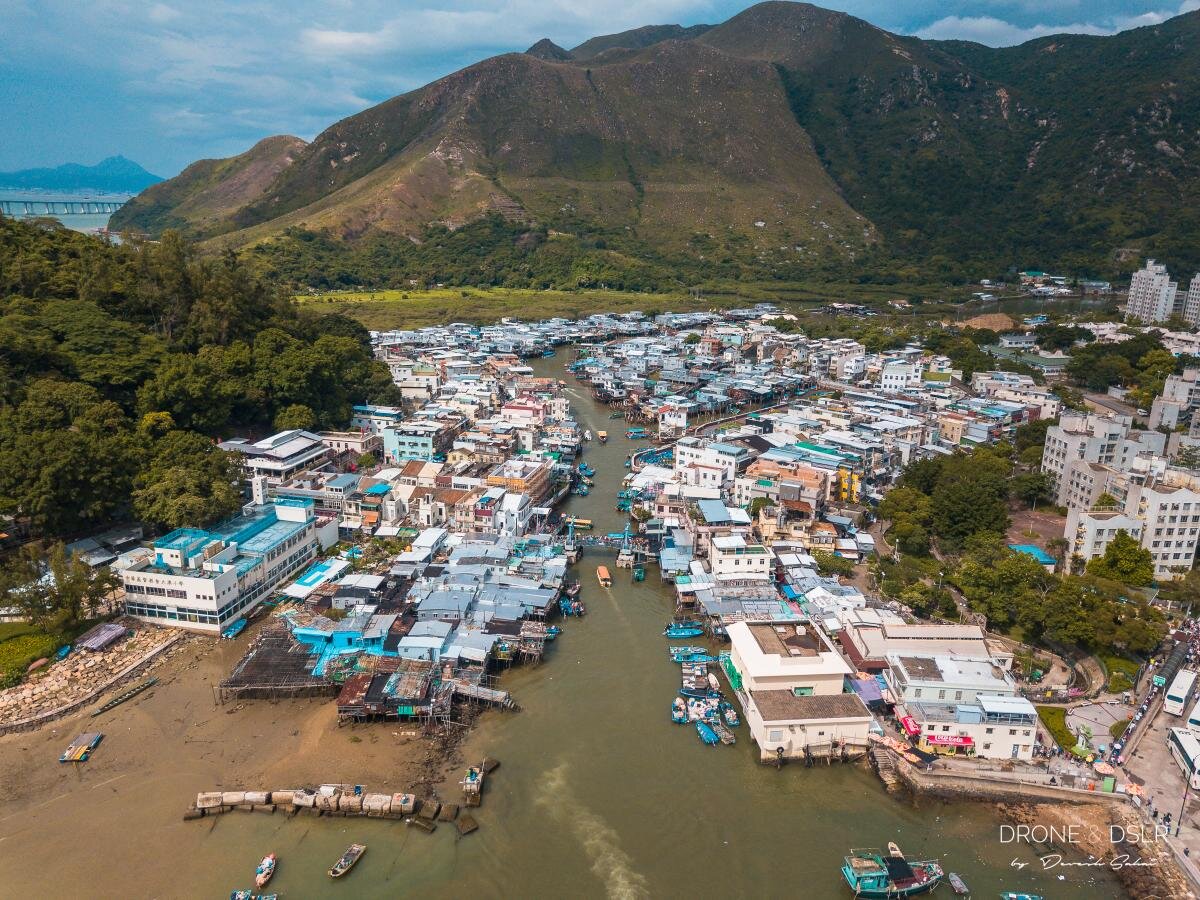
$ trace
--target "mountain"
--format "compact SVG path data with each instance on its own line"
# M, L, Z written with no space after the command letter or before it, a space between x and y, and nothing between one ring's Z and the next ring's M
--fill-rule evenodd
M0 172L0 187L15 189L35 189L65 192L82 191L101 191L113 193L136 193L156 183L164 181L161 177L152 174L136 163L120 155L107 158L92 167L71 163L52 168L38 168L7 172Z
M292 164L307 145L302 139L291 136L275 136L261 141L245 153L227 159L201 160L189 166L175 178L153 185L123 206L110 220L110 228L155 234L169 228L184 230L199 238L222 229L222 223L249 203L257 200L282 171Z
M267 245L281 253L301 234L323 234L327 249L397 238L425 242L436 228L458 229L490 216L505 220L510 243L526 232L569 260L567 278L601 253L606 267L650 265L660 281L729 277L792 277L838 267L869 278L957 278L1031 266L1082 273L1121 273L1137 255L1153 255L1184 271L1200 268L1200 208L1186 199L1200 196L1200 12L1110 37L1060 35L1002 49L894 35L855 17L800 3L761 2L716 26L655 26L593 39L567 52L546 38L523 53L492 58L334 124L267 179L224 192L222 204L187 204L195 189L151 188L158 212L143 221L147 231L171 224L226 246ZM528 259L505 252L506 265L454 276L535 280ZM212 174L205 182L211 194L229 176ZM141 197L113 220L136 214Z

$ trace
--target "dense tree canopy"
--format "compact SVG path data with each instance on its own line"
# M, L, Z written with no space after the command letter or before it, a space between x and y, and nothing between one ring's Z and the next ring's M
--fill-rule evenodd
M277 419L316 428L345 428L354 403L400 401L386 367L374 359L366 330L344 316L301 313L287 295L258 276L234 253L204 258L176 234L166 233L158 243L112 245L62 228L22 223L0 217L0 513L27 523L35 536L71 538L132 513L156 525L203 524L237 509L229 460L212 446L215 438L268 433Z

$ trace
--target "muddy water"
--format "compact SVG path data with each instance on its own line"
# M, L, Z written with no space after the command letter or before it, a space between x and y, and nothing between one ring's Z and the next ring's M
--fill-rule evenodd
M887 795L869 769L849 766L767 768L759 765L743 725L736 747L705 747L692 729L671 724L668 707L678 685L678 668L668 661L661 630L670 613L670 595L650 566L645 583L633 584L627 571L614 570L615 586L607 592L595 585L594 566L612 558L590 550L581 563L588 617L569 621L541 667L512 670L503 681L521 703L521 712L487 714L465 744L469 757L491 754L503 762L486 787L479 832L459 840L447 824L428 836L400 824L351 819L312 819L239 813L194 823L178 822L188 791L211 783L224 759L232 769L241 762L232 747L220 749L200 774L160 775L141 798L101 799L109 773L97 770L86 789L69 787L57 816L27 820L5 838L5 809L0 808L0 897L13 885L49 887L58 896L125 896L221 897L246 885L261 854L278 852L281 864L271 888L288 897L391 897L419 892L423 898L498 897L764 897L849 898L838 872L846 848L898 842L908 853L936 855L970 884L976 897L995 896L1000 889L1031 891L1055 899L1123 897L1111 876L1092 870L1039 873L1034 851L1000 843L999 822L986 805L901 802ZM386 766L386 750L400 728L380 724L345 736L309 708L295 720L302 734L281 740L266 727L238 730L239 739L280 740L271 764L258 764L270 787L283 787L291 768L299 781L316 770L378 786L378 771L355 777L356 760L368 744L385 755L370 767ZM591 444L585 458L599 470L591 496L570 500L570 511L594 520L600 533L624 527L613 503L625 456L635 445L625 440L622 427L568 378L578 414L586 427L610 431L609 445ZM370 849L355 871L341 882L330 882L324 871L350 841L366 842ZM302 773L288 759L320 727L335 734L307 752ZM289 706L238 712L287 721ZM87 847L88 866L55 863L72 859L77 847ZM562 358L538 363L541 372L560 374ZM403 779L399 745L394 783Z

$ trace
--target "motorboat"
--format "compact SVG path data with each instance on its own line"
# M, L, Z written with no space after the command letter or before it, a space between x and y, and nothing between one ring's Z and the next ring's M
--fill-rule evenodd
M349 872L357 863L366 850L366 845L354 843L350 845L340 858L328 871L331 878L340 878Z

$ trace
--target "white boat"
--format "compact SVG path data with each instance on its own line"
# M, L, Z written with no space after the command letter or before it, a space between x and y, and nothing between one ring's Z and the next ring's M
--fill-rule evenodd
M583 437L584 441L592 441L592 433L588 430L584 430Z
M719 690L720 688L719 682L715 674L711 673L708 673L708 680L710 687L714 690Z

